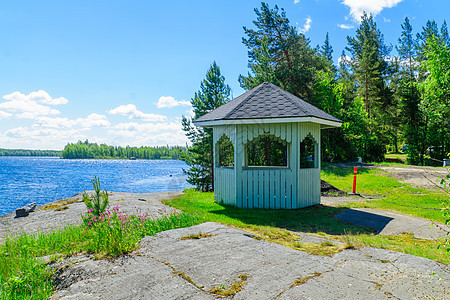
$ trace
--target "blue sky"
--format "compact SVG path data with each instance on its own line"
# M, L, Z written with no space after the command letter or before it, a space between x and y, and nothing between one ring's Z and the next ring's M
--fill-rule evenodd
M125 146L158 145L182 145L187 142L180 125L181 116L190 114L189 100L198 89L210 64L215 60L219 65L235 97L244 92L237 81L239 74L247 74L247 50L242 43L243 26L251 27L255 16L253 9L260 7L260 1L177 1L97 1L24 1L3 1L0 8L0 148L51 149L62 149L66 143L88 139L93 142ZM441 25L450 7L450 2L445 0L281 0L266 2L284 8L290 21L311 40L313 46L324 43L325 34L329 31L335 62L347 44L346 36L354 36L362 11L372 12L379 27L385 37L386 43L396 45L404 18L408 15L416 33L431 18Z

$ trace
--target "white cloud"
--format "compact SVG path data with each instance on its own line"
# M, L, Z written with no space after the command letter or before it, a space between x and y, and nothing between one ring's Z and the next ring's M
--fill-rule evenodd
M117 137L113 140L118 144L126 144L138 146L143 145L183 145L188 141L185 134L182 129L181 122L166 122L153 124L130 122L128 123L121 123L117 124L108 130L108 134Z
M342 29L350 29L354 28L354 26L345 24L338 24L339 25L336 25Z
M164 107L170 108L178 106L188 106L192 104L188 101L182 100L176 101L173 97L169 96L163 96L161 97L160 97L157 103L157 107L160 108L166 108Z
M193 107L191 107L191 110L190 108L187 112L186 110L187 115L191 117L192 118L196 117L195 116L195 113Z
M158 123L154 124L146 123L128 122L130 123L120 123L115 125L110 131L110 133L116 133L117 131L140 132L152 132L150 133L161 131L166 131L177 130L181 129L181 123L175 122L170 122Z
M299 32L303 34L307 32L311 27L312 19L308 16L304 25L302 29L301 27L299 30Z
M128 104L126 105L121 105L113 109L108 111L109 114L115 115L119 115L128 116L129 119L138 118L142 119L142 120L151 122L158 121L163 121L167 120L167 117L163 115L153 114L147 114L142 112L138 110L134 104Z
M342 3L350 8L350 13L352 17L353 17L355 21L360 22L363 12L370 13L374 15L378 14L385 8L390 8L394 6L403 1L404 0L343 0Z
M342 56L338 58L338 63L340 64L342 60L346 60L344 61L349 62L351 61L351 57L350 57L347 55L345 55L344 59Z
M64 130L49 128L32 129L27 127L17 127L5 131L5 133L0 135L0 147L11 148L38 149L50 149L61 150L69 142L75 142L79 140L84 140L88 138L87 136L74 129Z
M110 125L110 123L106 116L95 113L93 113L84 118L78 118L75 120L76 124L81 126L85 128L96 127L106 127Z
M3 112L5 111L0 111L0 119L5 119L11 117L12 115L11 113Z
M105 115L95 114L97 113L93 113L84 118L78 118L73 120L66 118L60 118L40 117L35 120L35 124L33 124L32 128L71 128L77 126L87 129L93 127L106 127L110 126L110 122Z
M31 92L30 94L26 95L22 93L18 92L14 92L11 94L2 97L6 100L12 101L17 100L27 101L46 104L55 105L67 104L68 102L67 98L62 97L56 98L52 98L47 92L43 90L40 90L36 92Z
M53 115L59 114L61 112L46 105L57 105L69 103L67 99L63 97L56 98L52 98L46 91L40 90L39 91L30 93L31 94L26 95L17 91L2 97L6 101L0 104L0 108L7 111L12 112L17 112L16 118L25 119L34 119L40 116Z
M300 1L301 0L294 0L294 4L298 4Z
M74 120L70 120L67 118L58 118L42 117L38 117L32 127L35 128L43 127L46 128L69 128L73 127L74 123Z
M383 16L383 21L386 23L390 23L391 21L391 20L384 17Z

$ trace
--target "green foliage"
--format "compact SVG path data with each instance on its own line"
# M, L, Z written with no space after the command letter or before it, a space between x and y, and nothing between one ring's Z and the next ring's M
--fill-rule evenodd
M407 154L408 154L407 162L410 164L424 165L424 155L426 147L424 134L423 114L419 108L420 100L420 94L417 88L417 80L415 75L418 71L417 62L419 52L417 42L412 33L412 27L407 16L402 26L403 31L398 41L399 45L396 47L399 55L399 59L403 61L400 68L397 94L400 99L401 121L404 124L403 131L405 142L408 146Z
M328 62L332 63L333 59L332 55L333 51L333 49L330 43L329 38L329 34L327 31L326 37L324 43L325 44L321 47L322 51L322 54Z
M114 256L130 252L136 249L138 242L145 236L151 236L159 232L172 229L192 226L201 223L197 217L185 214L179 214L174 212L173 214L167 214L162 217L155 219L146 214L136 216L132 215L130 216L120 213L118 205L110 211L108 210L97 217L91 212L83 217L85 225L89 230L90 237L89 242L84 245L85 251L103 254L109 256Z
M55 156L59 157L61 155L61 151L49 150L36 150L16 149L4 149L0 148L0 156L51 156Z
M324 60L318 51L310 47L310 41L293 26L291 26L284 9L280 9L275 5L272 10L268 4L263 2L260 9L255 9L256 19L253 23L256 28L252 30L244 26L244 34L243 43L248 49L249 65L250 71L247 76L239 75L239 82L244 89L250 89L265 81L271 82L307 101L313 101L314 87L314 78L315 70L324 68L325 64Z
M54 288L52 278L53 273L47 267L47 263L40 257L47 256L54 257L69 256L81 252L92 252L102 256L115 256L135 250L140 239L145 236L151 236L162 231L196 225L203 221L199 217L182 213L168 214L156 219L151 218L147 215L133 216L122 215L116 207L112 213L108 212L97 217L92 215L86 224L75 226L73 225L47 233L28 234L24 233L16 236L8 236L4 244L0 245L0 299L46 299L51 296Z
M287 166L288 156L287 146L286 142L279 139L272 135L263 135L247 143L247 162L248 166Z
M219 160L218 165L220 167L228 167L233 168L234 166L234 146L230 139L227 136L223 135L218 141L216 145L216 150L219 156Z
M447 197L444 202L443 200L442 202L442 208L443 216L445 220L444 223L448 226L445 228L441 228L446 231L446 236L442 241L441 245L438 246L441 247L445 248L447 252L450 252L450 201ZM447 174L445 177L441 178L440 183L449 194L450 194L450 174Z
M211 128L196 128L187 117L183 116L182 121L182 125L186 135L193 145L188 148L188 153L183 158L190 168L184 171L188 177L187 181L201 191L210 191L214 189L214 185L213 176L214 172L213 149L213 137ZM221 74L219 66L214 62L207 71L206 78L200 83L200 90L195 93L191 101L194 111L194 119L198 118L229 101L230 95L230 87L225 82L225 78Z
M107 190L101 191L101 186L100 179L96 177L90 181L93 183L94 189L94 194L90 196L85 192L83 194L83 201L88 209L88 212L91 212L93 215L98 217L102 213L104 213L109 203L109 199Z
M65 147L61 154L61 157L67 159L128 159L132 158L141 159L180 159L187 152L186 147L175 146L139 147L131 147L111 146L104 144L90 143L87 139L85 142L79 141L76 143L68 143Z
M433 158L442 159L447 157L447 153L450 152L450 124L448 120L450 119L450 46L447 46L440 38L432 36L428 39L424 53L426 59L423 61L422 66L427 72L427 76L425 80L418 84L422 96L422 100L420 104L420 108L426 118L428 127L427 134L429 145L435 146L431 154Z
M361 19L361 23L357 30L355 37L348 37L348 45L347 49L352 56L350 63L351 70L353 73L356 86L356 96L361 98L364 102L365 111L367 115L366 119L367 129L362 137L363 145L363 153L362 157L367 161L382 161L384 157L386 144L388 143L390 131L394 125L395 117L394 119L390 113L395 106L393 103L393 94L388 85L389 79L390 69L387 61L387 57L391 49L384 44L384 38L372 17L364 14Z

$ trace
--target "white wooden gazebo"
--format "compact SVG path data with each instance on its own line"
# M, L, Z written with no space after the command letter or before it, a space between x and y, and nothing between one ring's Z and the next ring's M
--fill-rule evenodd
M341 126L342 121L330 115L297 97L270 83L266 82L249 91L208 113L194 120L194 125L213 128L214 154L214 185L216 202L243 208L293 209L320 204L320 138L322 129ZM285 163L280 166L253 166L249 164L249 154L247 145L260 137L265 137L280 143L285 147ZM225 167L221 167L219 163L219 151L218 142L222 137L230 140L234 148L234 165ZM309 155L305 156L300 150L305 148L305 141L312 141Z

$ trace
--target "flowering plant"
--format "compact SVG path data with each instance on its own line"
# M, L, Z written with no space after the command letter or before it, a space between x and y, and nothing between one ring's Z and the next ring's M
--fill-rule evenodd
M97 217L99 217L101 213L105 212L106 208L107 207L109 203L109 199L108 195L107 190L101 191L100 182L100 180L96 175L95 178L91 180L94 186L94 190L95 190L94 194L90 196L85 192L83 194L83 201L91 212L93 214Z

